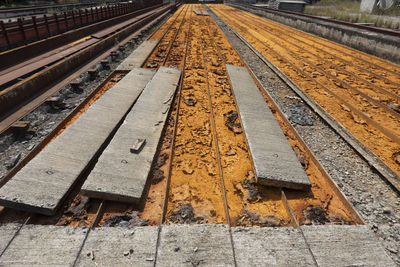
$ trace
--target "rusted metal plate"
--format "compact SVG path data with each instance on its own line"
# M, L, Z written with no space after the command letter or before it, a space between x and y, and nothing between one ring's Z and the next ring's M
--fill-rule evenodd
M79 51L99 41L95 39L90 39L80 43L63 51L59 51L61 52L50 56L37 61L16 70L7 73L0 76L0 86L4 84L8 83L18 78L23 76L41 69L44 67L54 63Z
M12 123L19 119L37 107L49 97L62 88L67 85L70 81L89 69L97 62L109 54L115 48L111 48L115 45L115 40L121 40L120 45L127 42L141 31L148 28L152 24L159 19L165 16L170 9L176 5L165 5L159 12L148 17L138 22L128 26L125 30L119 32L114 35L107 38L61 61L47 69L43 70L31 78L19 83L8 89L0 93L0 102L4 100L0 106L0 134L10 127ZM50 84L56 83L56 81L60 81L57 84L49 88ZM75 72L71 72L72 69L79 69Z

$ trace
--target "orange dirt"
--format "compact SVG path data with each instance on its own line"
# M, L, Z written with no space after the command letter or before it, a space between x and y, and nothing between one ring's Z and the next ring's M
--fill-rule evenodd
M238 112L227 74L224 62L236 65L243 66L244 64L239 56L210 17L204 17L209 27L207 34L204 34L205 38L204 54L209 81L216 127L224 181L225 186L230 218L233 225L247 226L268 224L272 226L279 225L287 225L290 221L290 217L281 199L281 193L279 189L270 187L264 187L256 184L251 161L245 137L240 127L238 130L227 125L227 117L231 114L237 114ZM260 216L259 220L252 217L252 215ZM238 117L237 123L241 123Z
M171 173L171 182L169 190L167 220L169 222L173 212L182 208L184 204L189 204L193 207L195 216L200 222L219 223L226 223L221 184L220 181L216 153L212 131L212 125L210 115L210 110L207 91L206 76L204 69L203 59L201 54L202 42L201 38L204 28L198 15L193 15L185 66L180 103L180 108L178 114L177 128Z
M171 47L176 47L169 53L167 49L162 51L172 56L176 50L183 56L183 42L188 23L192 22L189 40L181 87L182 87L173 155L167 208L166 221L170 223L227 223L224 205L224 193L226 198L231 225L257 225L272 226L293 224L282 200L280 189L260 186L256 184L247 144L238 119L232 124L227 123L227 118L237 111L229 80L226 73L225 63L244 66L242 60L210 17L192 15L191 20L186 18L187 12L175 21L177 24L170 28L171 33L166 32L159 44L172 42L171 37L177 33L177 38ZM341 201L334 193L331 187L312 161L305 154L304 149L297 139L289 139L291 144L306 163L306 171L313 183L311 192L286 191L289 203L297 219L301 224L313 222L304 218L304 210L310 207L321 207L331 223L354 223L355 221ZM150 192L141 217L155 223L159 220L151 220L157 213L162 211L162 199L165 193L158 191L164 189L165 180L150 187ZM165 62L181 67L182 57L172 57ZM289 137L294 138L287 126L283 125L285 131L289 131ZM216 138L214 134L214 124L212 120L211 111L215 121ZM180 31L176 32L178 22L182 24ZM219 170L218 157L222 166L222 174ZM164 138L170 138L168 129ZM226 190L222 190L222 180ZM165 153L162 147L160 154ZM152 55L152 60L158 57ZM218 155L216 144L218 140ZM194 8L202 9L198 5Z
M189 7L185 5L182 9L177 12L178 15L170 18L167 22L170 26L165 29L162 27L154 33L156 34L159 32L163 32L161 35L162 37L158 44L152 53L145 62L143 66L147 68L153 69L157 69L165 63L167 58L171 52L170 51L172 45L179 46L179 41L177 41L172 44L174 40L175 35L182 33L181 25L184 25L188 18L191 11L188 12ZM184 56L178 54L177 56ZM170 61L172 59L169 57Z
M326 40L233 8L221 5L216 5L211 8L258 50L262 54L309 95L333 117L396 172L400 175L400 164L396 157L400 151L400 115L399 104L400 67L394 64Z
M167 208L165 219L167 223L228 223L227 213L232 225L243 226L272 226L293 225L282 197L282 191L276 188L257 185L247 144L237 113L237 109L225 65L230 64L245 66L242 60L226 38L209 16L199 16L192 13L193 8L203 9L201 5L183 5L151 38L162 38L154 51L145 64L146 67L155 69L162 65L184 69L180 87L180 94L174 101L156 157L156 163L150 175L150 184L147 198L139 215L141 219L145 219L149 225L156 225L161 222L164 204ZM277 113L265 92L260 88L266 100L303 165L312 183L311 192L285 190L289 205L300 224L316 223L305 215L310 208L320 208L327 218L324 222L343 224L357 223L314 162L296 137L293 129L282 116ZM85 206L85 201L78 192L71 194L75 197L67 200L58 215L46 218L41 217L35 218L34 223L78 226L90 226L93 222L101 201L90 199ZM107 201L99 226L101 226L114 215L131 214L142 207ZM74 117L70 123L89 107L95 100L122 78L124 74L116 74ZM1 216L1 219L7 218L22 219L26 214L14 212L14 216ZM164 203L166 191L166 177L170 177L167 202ZM176 132L174 137L175 118L177 119ZM0 209L1 215L9 211ZM228 210L224 209L226 200ZM75 212L78 206L83 207ZM174 146L170 149L174 138ZM180 107L178 111L178 99Z
M152 40L160 40L173 22L174 22L177 17L180 16L184 8L184 6L181 6L163 25L147 39Z

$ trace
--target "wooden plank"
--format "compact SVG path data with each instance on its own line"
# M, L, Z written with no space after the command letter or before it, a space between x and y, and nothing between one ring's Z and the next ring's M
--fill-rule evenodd
M142 197L151 167L172 100L180 78L181 71L173 68L161 67L149 83L108 146L100 157L96 165L89 175L81 189L82 194L95 198L132 203L139 201ZM145 139L146 143L143 148L139 153L131 153L132 144L138 139Z
M83 243L88 229L86 228L66 227L62 227L46 225L27 225L22 227L22 228L0 259L0 266L72 266Z
M150 266L154 266L156 250L158 231L159 227L149 226L144 227L125 228L119 227L104 227L95 229L90 232L83 248L79 256L76 266Z
M24 167L9 181L0 189L0 205L47 215L53 214L69 191L94 157L100 151L106 140L131 107L153 75L154 71L143 69L134 69L118 83L110 89L60 135L53 141L40 153Z
M288 142L259 90L245 67L240 67L227 64L226 65L231 82L241 120L250 150L257 178L259 183L264 185L297 189L306 190L310 188L311 184L305 172Z
M229 229L228 225L209 225L163 225L161 229L160 239L157 254L157 259L156 266L235 266L234 261L232 245L230 238Z

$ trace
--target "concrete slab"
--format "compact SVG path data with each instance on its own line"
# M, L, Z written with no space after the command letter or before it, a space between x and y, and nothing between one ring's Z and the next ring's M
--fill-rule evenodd
M234 246L234 250L236 258L237 266L311 266L316 266L311 254L303 237L299 229L286 227L278 228L269 228L251 227L247 228L235 227L231 229Z
M27 225L23 227L0 259L0 266L72 266L84 241L86 234L87 228L66 227L45 225Z
M110 89L84 113L19 172L7 183L0 190L0 205L47 215L53 214L86 167L103 145L105 141L136 100L143 89L153 76L155 71L143 69L134 69L129 73L118 83ZM121 93L125 95L125 104L118 103L114 108L106 107L102 104L107 96Z
M372 232L364 225L324 225L322 226L302 226L301 229L303 232L306 240L319 266L396 266L389 256L386 254L384 249Z
M181 75L181 71L177 69L161 67L147 85L143 92L108 146L100 157L96 165L88 177L81 189L82 193L90 197L131 203L139 201L142 197L151 167L168 113L168 110L170 106ZM130 149L137 139L145 139L146 143L139 153L132 153Z
M257 178L259 183L265 185L295 189L307 190L311 185L311 183L279 126L263 97L246 68L227 64L226 65L231 82L241 120L250 150Z
M360 12L366 12L370 13L376 9L377 7L378 0L362 0L360 6Z
M154 266L158 232L158 227L147 226L149 227L137 227L129 229L118 227L108 227L98 228L91 231L80 254L76 266Z
M0 254L2 253L14 236L18 230L21 226L20 224L16 224L12 223L14 224L8 224L0 225Z
M156 46L158 44L159 40L146 40L131 53L117 68L116 70L119 71L129 71L133 69L134 68L139 68L143 65L147 58L151 53Z
M205 16L209 16L208 12L206 11L201 11L197 9L193 9L193 12L197 15Z
M234 260L228 225L163 225L161 231L156 266L234 266Z

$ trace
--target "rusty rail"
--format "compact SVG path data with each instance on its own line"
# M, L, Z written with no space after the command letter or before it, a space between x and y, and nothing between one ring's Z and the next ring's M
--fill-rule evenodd
M89 9L79 10L73 10L65 12L56 13L50 16L45 15L41 17L32 16L30 19L18 18L17 21L9 22L1 21L0 46L0 50L5 50L34 41L67 32L74 29L105 20L134 12L144 8L151 7L161 4L159 0L154 0L141 3L130 3L116 4L103 7L94 7Z
M128 37L131 33L150 23L164 13L168 12L174 5L168 5L155 10L151 11L142 19L113 34L66 58L49 67L42 70L36 73L30 77L8 88L0 93L0 132L6 130L10 125L8 117L11 115L18 119L28 111L19 109L29 103L34 108L44 101L43 98L47 93L48 89L60 82L82 66L89 63L104 51L106 51L115 45L119 41L121 41ZM20 116L15 117L17 112L22 112Z
M310 19L322 21L332 23L359 29L366 30L379 33L396 37L400 37L400 31L391 30L389 29L381 28L353 23L335 19L326 18L318 16L311 15L295 12L264 7L248 5L243 5L245 6L256 9L262 10L280 15L285 14L293 15L305 18L310 18Z

